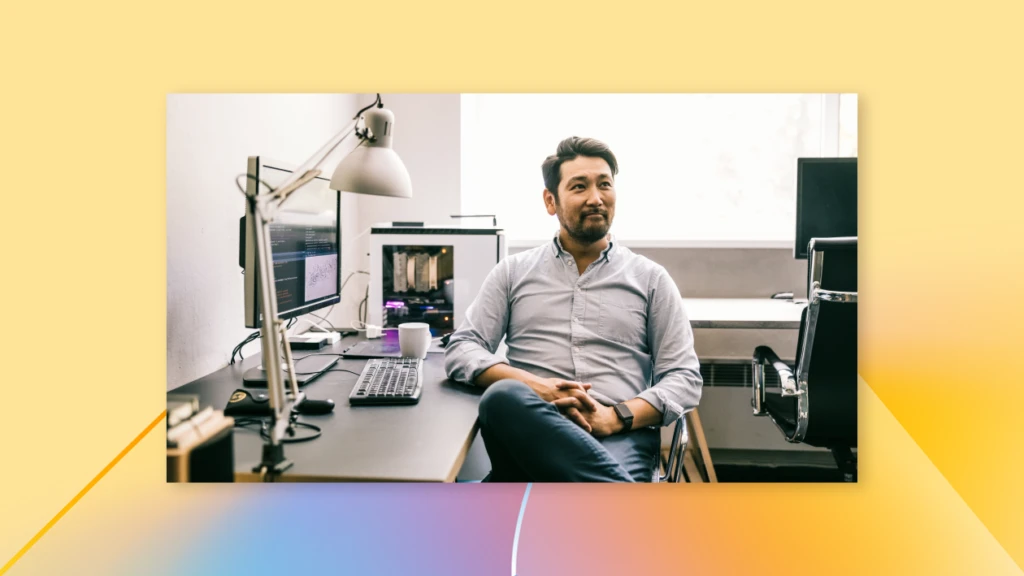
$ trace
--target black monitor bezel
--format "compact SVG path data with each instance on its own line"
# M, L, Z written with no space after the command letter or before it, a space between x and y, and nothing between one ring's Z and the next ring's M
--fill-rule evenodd
M810 238L801 247L800 237L802 218L802 202L804 198L803 190L804 182L804 167L809 164L852 164L857 165L858 157L832 157L826 158L819 157L815 158L797 158L797 181L796 204L795 230L794 241L794 258L798 260L806 260L809 254L808 249ZM859 192L859 176L858 178L858 194ZM859 208L859 198L858 200L858 210Z

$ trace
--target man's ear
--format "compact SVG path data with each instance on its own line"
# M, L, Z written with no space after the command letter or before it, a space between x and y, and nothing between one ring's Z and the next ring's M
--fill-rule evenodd
M554 194L548 190L544 188L543 195L544 201L547 211L548 215L556 215L556 202Z

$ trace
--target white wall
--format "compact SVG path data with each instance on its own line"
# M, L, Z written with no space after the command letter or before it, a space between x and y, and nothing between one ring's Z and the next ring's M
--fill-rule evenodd
M373 224L394 221L420 221L430 224L451 224L457 222L449 217L459 213L461 196L460 151L460 94L382 94L383 105L395 114L393 147L407 167L412 182L413 198L407 199L359 196L354 200L357 211L357 230L353 230L353 236L359 236ZM347 325L356 318L355 313L359 303L365 295L369 277L364 275L354 276L343 294L342 305L342 322ZM355 246L348 245L342 258L360 270L368 270L369 233L361 236Z
M356 111L372 101L373 95L330 95L189 94L167 96L167 389L176 387L226 366L232 348L251 331L244 328L243 278L237 264L238 220L244 213L243 199L233 179L245 171L247 156L260 155L295 164L301 163L350 121ZM383 94L383 104L395 114L394 147L407 166L413 185L413 199L396 199L342 194L342 279L354 270L367 270L368 235L354 240L374 222L412 220L440 223L452 222L449 215L458 213L460 202L460 117L459 94ZM356 310L365 293L368 276L353 275L328 320L340 328L356 320ZM259 352L258 342L245 347L246 357Z
M288 95L182 94L167 97L167 389L173 388L226 366L232 348L251 331L244 328L243 279L238 263L238 221L244 212L243 198L233 179L245 173L247 156L260 155L299 165L349 121L365 98L354 95ZM352 194L342 194L343 244L357 227ZM246 347L247 356L259 352L258 343ZM330 318L335 322L340 316L336 310ZM343 274L347 274L346 262L342 263Z

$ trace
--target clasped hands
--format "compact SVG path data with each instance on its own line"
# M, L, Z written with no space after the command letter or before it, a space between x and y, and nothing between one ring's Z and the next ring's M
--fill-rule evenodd
M621 430L623 425L614 409L596 402L587 392L592 386L588 383L583 383L554 378L545 378L535 382L530 385L542 399L555 405L563 415L589 433L598 438L608 436Z

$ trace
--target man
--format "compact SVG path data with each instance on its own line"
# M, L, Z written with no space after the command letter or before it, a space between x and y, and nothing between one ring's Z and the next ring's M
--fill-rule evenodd
M702 383L691 330L678 289L663 267L616 244L609 232L615 213L617 161L608 146L594 139L573 137L562 141L542 165L545 188L543 198L548 214L557 216L561 228L550 243L505 259L492 270L446 349L446 370L450 379L486 388L479 407L481 432L492 466L488 481L651 481L657 470L661 427L670 424L698 404ZM495 353L503 337L508 348L506 359Z

